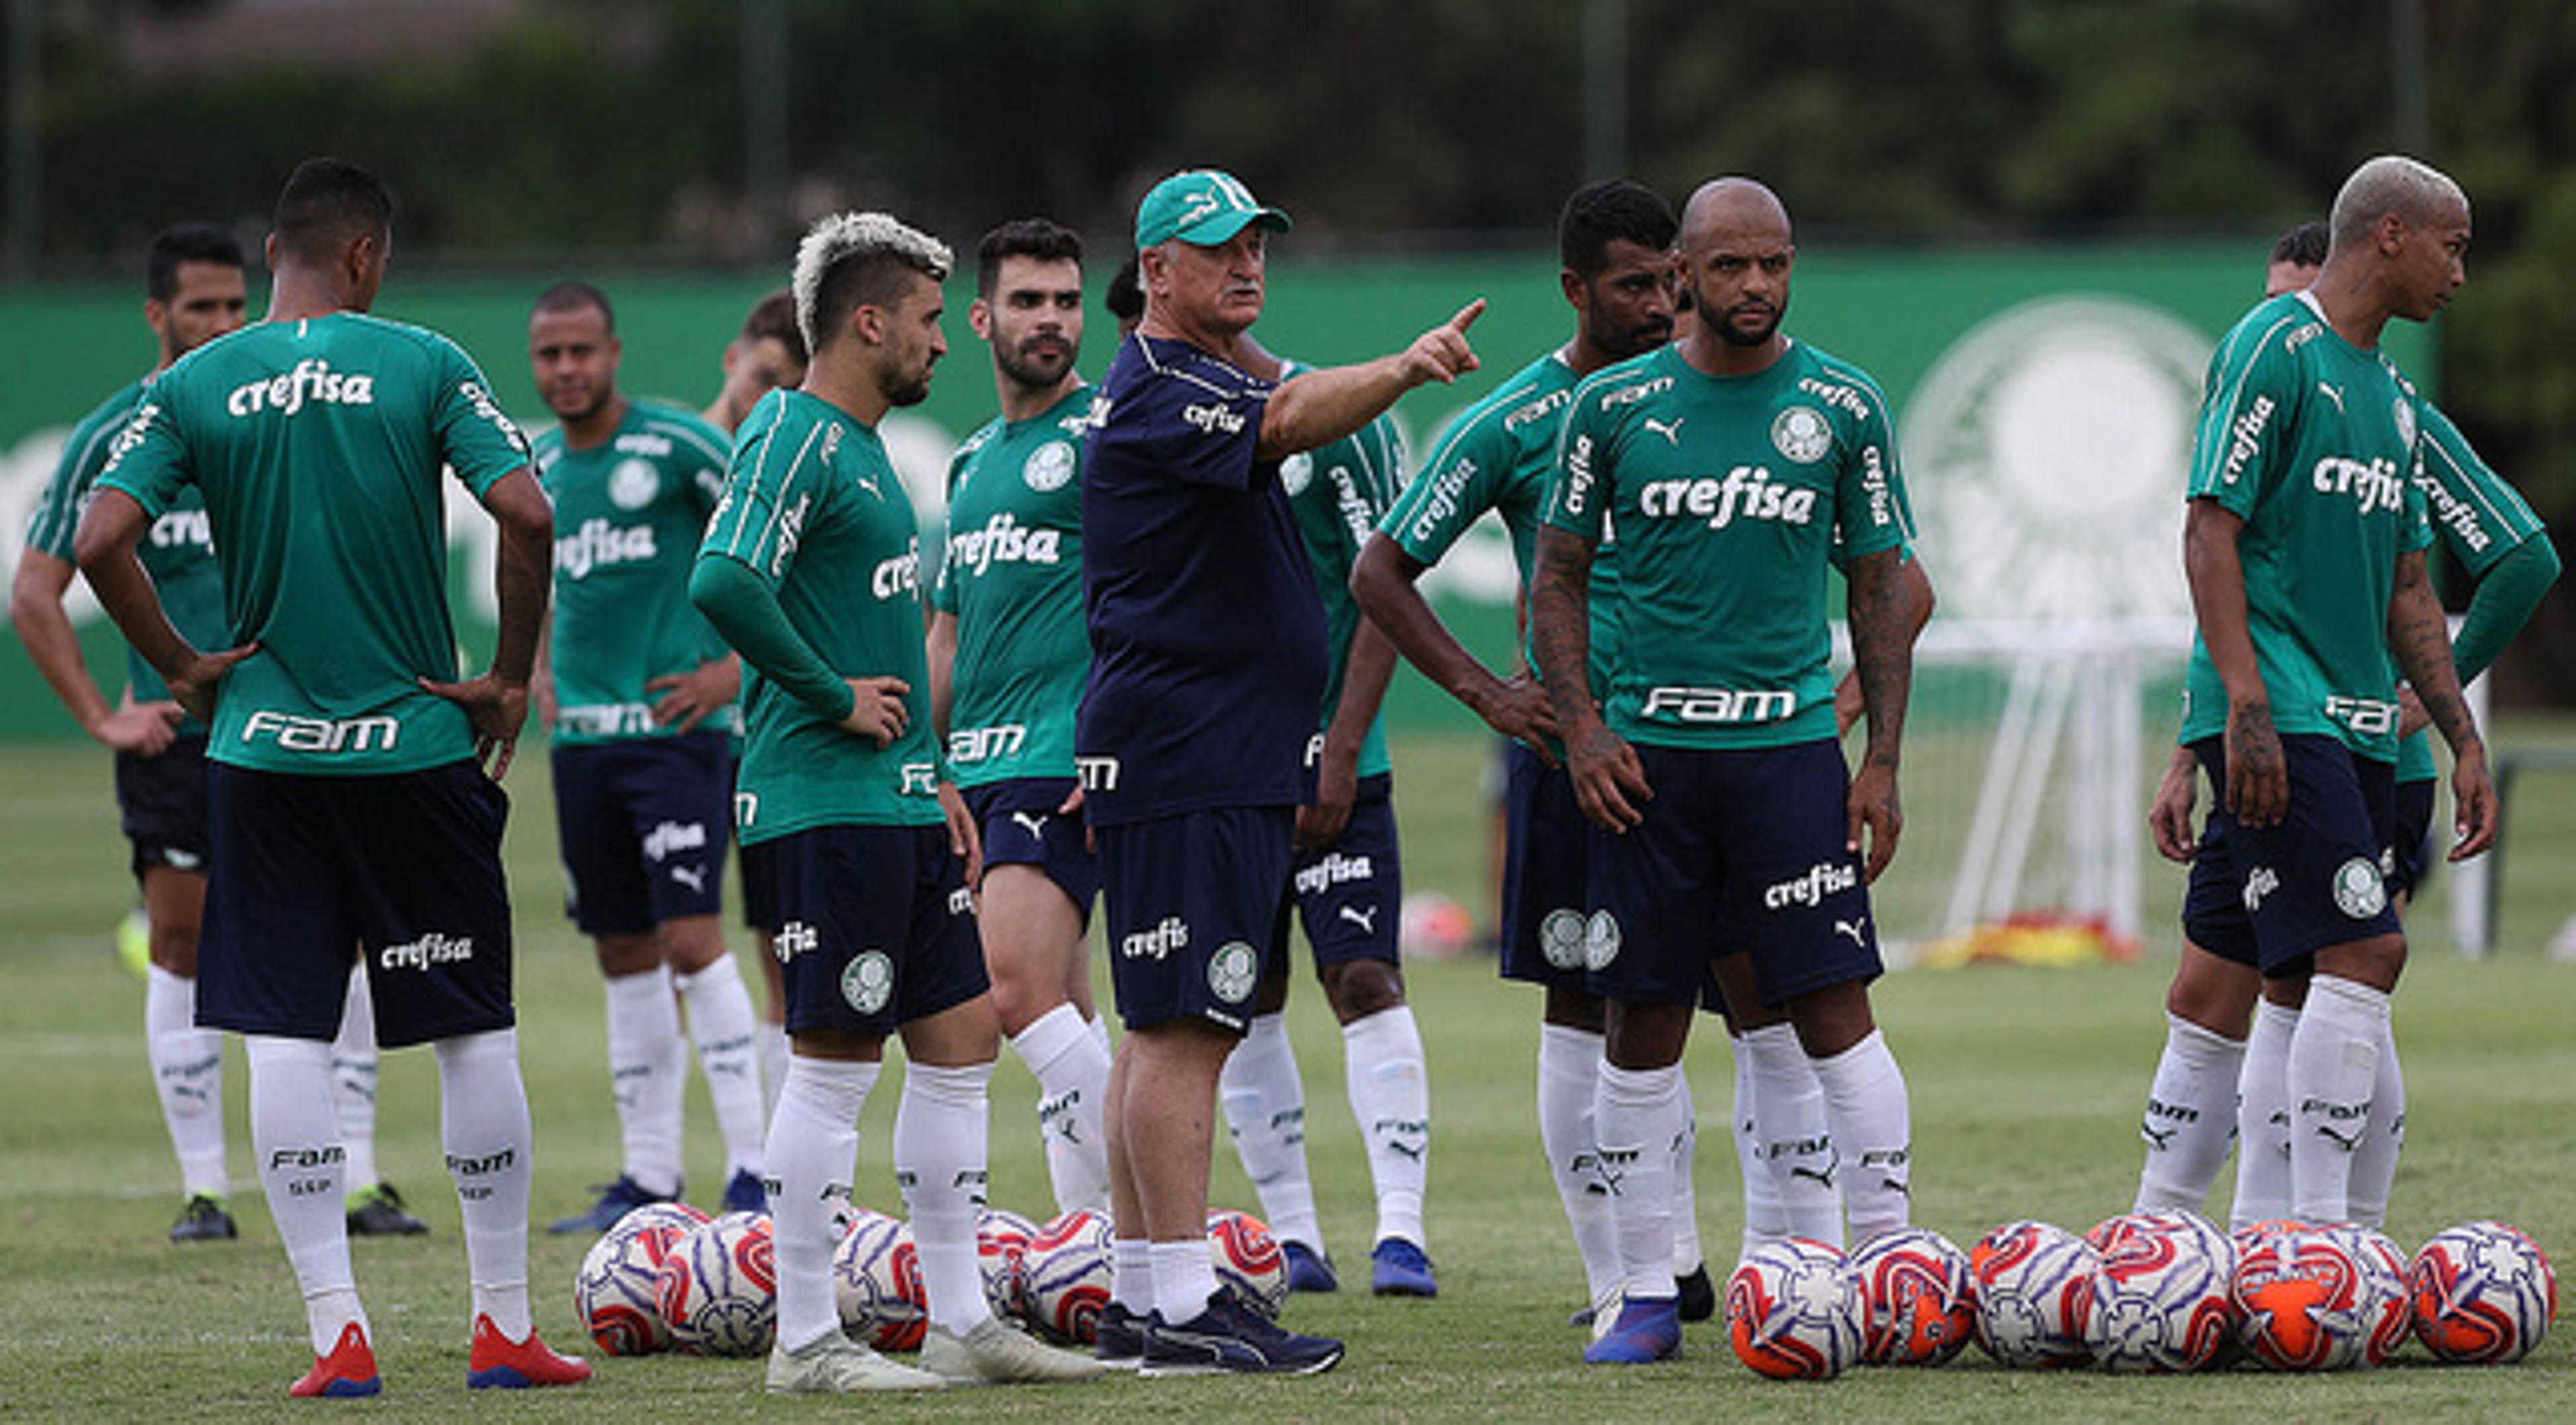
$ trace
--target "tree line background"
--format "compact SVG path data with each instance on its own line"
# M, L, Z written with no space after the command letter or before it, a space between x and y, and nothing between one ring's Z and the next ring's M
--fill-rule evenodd
M1807 242L1897 246L2223 235L2257 242L2325 209L2344 174L2371 152L2412 150L2458 177L2476 204L2470 287L2441 322L2439 387L2446 407L2561 535L2576 527L2576 8L2560 0L1245 0L1225 6L1088 0L11 0L12 240L20 280L130 273L148 233L177 213L236 218L250 234L291 162L327 150L379 166L401 195L400 260L504 268L581 253L609 263L773 266L804 219L834 206L884 206L952 237L1040 211L1111 242L1151 179L1184 164L1221 163L1297 214L1299 253L1543 246L1565 191L1615 168L1676 197L1724 171L1757 174L1784 194ZM2507 693L2574 702L2576 602L2562 585L2503 669Z

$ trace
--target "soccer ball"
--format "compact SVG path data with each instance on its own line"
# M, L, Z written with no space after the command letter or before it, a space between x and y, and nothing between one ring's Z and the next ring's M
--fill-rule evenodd
M1057 1339L1087 1346L1096 1340L1098 1317L1110 1298L1112 1273L1111 1222L1104 1214L1077 1208L1040 1227L1030 1239L1025 1258L1024 1297L1033 1324Z
M719 1356L753 1356L768 1353L775 1331L776 1301L771 1221L765 1213L735 1212L702 1224L676 1241L665 1256L658 1281L658 1300L673 1346L686 1352Z
M920 1276L915 1245L908 1225L899 1219L866 1209L855 1209L853 1227L834 1253L832 1272L836 1305L844 1331L854 1340L881 1350L907 1350L919 1347L927 1329L926 1298Z
M2328 1229L2344 1243L2360 1270L2359 1294L2365 1331L2360 1364L2377 1367L2391 1359L2414 1333L2407 1284L2408 1259L2392 1240L2376 1230L2353 1223Z
M1729 1341L1739 1360L1759 1374L1776 1379L1828 1379L1863 1359L1862 1297L1842 1252L1830 1245L1798 1237L1764 1241L1744 1255L1727 1282L1725 1304Z
M1975 1314L1970 1268L1966 1255L1945 1238L1929 1230L1909 1227L1880 1234L1854 1250L1847 1260L1859 1298L1863 1326L1862 1363L1873 1365L1940 1365L1962 1350L1973 1333Z
M2240 1335L2247 1348L2266 1365L2277 1370L2306 1372L2344 1369L2361 1361L2373 1333L2361 1262L2356 1259L2351 1238L2339 1232L2291 1223L2276 1223L2254 1233L2252 1243L2241 1250L2231 1281L2231 1293L2241 1318Z
M671 1247L697 1224L655 1209L673 1205L657 1204L632 1210L591 1246L578 1269L575 1285L575 1313L596 1344L611 1355L638 1356L667 1349L672 1341L662 1314L659 1299L661 1270Z
M1221 1286L1231 1291L1243 1304L1261 1316L1276 1319L1288 1294L1284 1253L1264 1223L1248 1214L1230 1210L1214 1210L1207 1216L1207 1235L1211 1244L1214 1270Z
M629 1210L610 1228L611 1234L650 1228L663 1230L675 1236L683 1235L710 1220L707 1214L688 1204L675 1199L644 1204Z
M2218 1229L2198 1214L2183 1210L2160 1210L2127 1213L2105 1219L2086 1231L2085 1241L2099 1253L2106 1254L2121 1242L2138 1233L2204 1228L2213 1231Z
M1976 1302L1975 1340L1998 1363L2013 1367L2062 1367L2090 1363L2087 1330L2098 1253L2082 1239L2050 1224L2027 1220L2004 1224L1985 1235L1969 1251Z
M2557 1300L2553 1267L2537 1243L2514 1226L2491 1220L2460 1224L2433 1237L2416 1255L2406 1275L2414 1330L2433 1354L2446 1362L2492 1364L2516 1362L2541 1343L2554 1319Z
M2235 1329L2228 1295L2235 1249L2227 1235L2192 1213L2134 1215L2111 1220L2120 1227L2098 1238L2106 1244L2099 1252L2085 1323L2087 1344L2096 1363L2113 1372L2173 1373L2200 1370L2214 1363Z
M989 1305L995 1315L1008 1319L1025 1317L1025 1267L1028 1244L1038 1229L1028 1218L1008 1210L987 1208L980 1218L977 1237L978 1263Z

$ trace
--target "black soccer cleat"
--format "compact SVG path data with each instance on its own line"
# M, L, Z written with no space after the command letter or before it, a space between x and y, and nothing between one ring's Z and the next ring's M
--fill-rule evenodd
M1685 1322L1697 1322L1709 1320L1714 1316L1717 1305L1717 1294L1704 1261L1687 1274L1677 1278L1679 1318Z
M188 1198L183 1205L182 1212L169 1230L169 1240L175 1243L198 1241L231 1240L238 1237L238 1229L224 1198L216 1194L200 1193Z
M351 1193L347 1200L346 1225L349 1236L403 1236L422 1235L428 1232L427 1223L409 1212L400 1194L390 1183L381 1181Z

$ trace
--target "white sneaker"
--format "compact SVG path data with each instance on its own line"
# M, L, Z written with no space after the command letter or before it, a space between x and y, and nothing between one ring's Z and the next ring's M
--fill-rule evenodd
M1097 1379L1109 1368L1091 1355L1051 1347L989 1315L962 1337L937 1325L927 1331L921 1354L922 1369L956 1384L1061 1382Z
M941 1376L888 1359L834 1330L803 1347L791 1351L782 1342L774 1346L767 1365L766 1388L769 1393L806 1394L937 1390L948 1384Z

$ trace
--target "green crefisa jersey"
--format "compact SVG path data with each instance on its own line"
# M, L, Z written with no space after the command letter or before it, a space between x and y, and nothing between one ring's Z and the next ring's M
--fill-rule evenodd
M1317 727L1329 728L1346 680L1348 652L1363 614L1349 590L1350 572L1368 535L1391 508L1403 466L1403 443L1391 419L1382 415L1352 434L1312 451L1292 454L1281 462L1279 477L1323 599L1327 633L1328 677ZM1356 776L1368 777L1391 772L1382 708L1370 723L1356 762ZM1304 368L1291 363L1291 374Z
M138 557L155 584L172 626L195 647L212 652L228 646L221 577L202 495L192 485L179 491L142 539ZM76 527L117 437L129 420L150 382L135 381L106 399L77 425L65 443L54 473L39 498L27 535L27 546L67 562L73 561ZM129 683L136 701L165 700L169 691L157 671L129 648L126 657ZM205 735L205 726L190 716L179 725L183 734Z
M741 841L753 845L821 825L934 825L944 818L935 796L939 769L929 709L917 525L912 503L876 431L819 397L785 388L765 396L739 430L725 485L698 556L734 560L772 590L791 629L842 677L895 676L909 685L906 731L882 750L795 697L752 666L746 669L747 736L736 780L736 820Z
M687 599L688 577L710 513L722 492L731 443L693 414L660 403L632 400L611 438L589 449L571 449L560 427L540 434L533 443L534 462L554 510L554 594L548 656L556 694L555 741L574 744L666 735L677 729L654 722L649 679L686 672L727 654L726 646ZM729 705L701 721L705 729L731 731L740 725L739 709Z
M2487 466L2452 422L2428 400L2421 405L2422 457L2415 479L2424 496L2432 529L2471 578L2479 581L2510 552L2542 531L2542 524L2519 493ZM2401 741L2396 774L2400 782L2432 779L2437 773L2428 731L2420 731Z
M1618 529L1618 654L1605 703L1611 730L1637 744L1717 749L1779 746L1834 736L1827 575L1835 561L1904 548L1906 505L1883 395L1865 372L1794 342L1769 369L1739 378L1698 372L1673 345L1603 370L1576 390L1566 421L1546 518L1549 525L1597 542L1606 522Z
M400 774L471 758L475 741L463 710L417 685L457 678L457 646L447 600L443 470L449 468L476 498L530 459L526 440L494 403L480 371L453 341L423 329L346 311L306 319L261 322L196 349L150 385L98 482L133 496L155 520L171 511L189 486L202 492L214 547L222 552L227 647L257 641L261 650L234 667L221 685L209 756L259 771L331 776Z
M2386 633L2397 556L2429 545L2424 493L2416 484L2423 403L2383 352L2356 348L2335 333L2307 292L2269 298L2241 319L2213 353L2192 458L2187 498L2210 499L2245 521L2238 542L2251 637L2276 729L2283 734L2334 735L2359 755L2390 762L2396 754L2396 675ZM2202 638L2196 635L2186 677L2183 743L2224 732L2229 700Z
M991 421L960 446L948 470L948 539L933 594L934 608L958 618L948 759L958 783L970 786L1017 778L1073 778L1074 726L1092 655L1083 610L1081 543L1081 456L1093 391L1079 385L1045 412L1018 422Z

